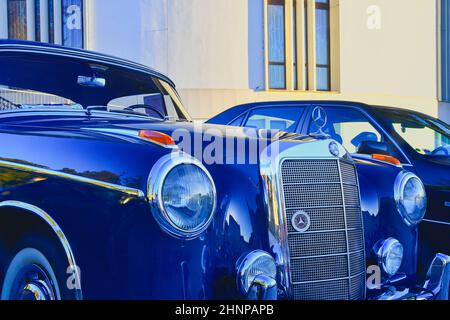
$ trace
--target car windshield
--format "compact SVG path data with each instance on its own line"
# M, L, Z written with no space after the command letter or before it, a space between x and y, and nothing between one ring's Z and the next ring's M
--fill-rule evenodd
M0 112L20 111L34 109L69 110L81 110L86 109L126 113L144 116L161 121L165 120L182 121L189 120L189 116L185 110L175 89L170 83L144 69L134 67L130 68L107 62L102 62L72 57L53 55L33 51L28 52L0 52Z
M413 112L390 110L383 110L379 112L385 123L393 128L399 136L411 146L414 150L420 154L428 156L443 156L450 157L450 127L440 120L427 116Z

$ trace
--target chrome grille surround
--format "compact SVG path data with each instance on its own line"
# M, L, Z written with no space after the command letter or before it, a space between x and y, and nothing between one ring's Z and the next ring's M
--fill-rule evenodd
M342 146L338 158L330 154L328 146L333 140L313 140L295 144L277 141L278 155L261 163L261 173L265 186L265 194L269 223L269 240L279 268L279 282L288 299L334 299L338 300L349 299L363 299L365 295L365 262L364 239L359 187L355 165ZM292 215L298 210L305 210L311 218L311 226L306 232L298 233L291 225Z

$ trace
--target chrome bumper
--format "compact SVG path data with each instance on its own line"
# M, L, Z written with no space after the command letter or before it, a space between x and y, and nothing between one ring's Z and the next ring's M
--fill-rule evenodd
M428 270L425 283L420 287L421 289L408 289L408 288L400 290L393 286L386 292L378 296L375 300L449 300L450 278L450 256L438 253L434 258ZM277 283L274 279L261 275L255 278L246 298L250 300L277 300Z
M439 253L434 258L429 268L427 275L427 279L423 285L421 290L405 289L400 291L393 287L388 291L377 297L377 300L449 300L450 274L450 257Z

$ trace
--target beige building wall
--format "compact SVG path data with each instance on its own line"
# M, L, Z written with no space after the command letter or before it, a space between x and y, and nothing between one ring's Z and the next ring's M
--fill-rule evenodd
M339 17L338 50L335 56L339 69L337 90L333 92L264 91L265 78L264 45L264 0L97 0L88 2L88 19L89 49L106 52L141 62L168 74L176 83L189 112L195 119L206 119L234 105L253 101L299 99L330 99L359 101L374 104L398 106L419 110L434 116L438 116L437 5L436 0L339 0L334 8ZM447 115L448 111L442 106L439 115Z

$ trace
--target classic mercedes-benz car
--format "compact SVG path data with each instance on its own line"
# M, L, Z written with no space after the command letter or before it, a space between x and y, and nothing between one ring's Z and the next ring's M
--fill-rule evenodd
M354 161L342 145L323 135L301 135L282 132L197 124L191 122L170 79L142 65L97 53L48 45L16 41L0 41L0 283L2 299L351 299L447 298L450 272L449 257L437 253L423 287L414 288L416 230L404 224L404 219L417 219L414 213L423 211L425 196L420 179L395 166L361 161L361 167L367 166L371 188L361 188L362 196L375 192L382 196L365 200L364 227L358 178ZM392 196L394 190L376 190L381 173L385 182L393 185L399 179L400 204L407 214L383 214L393 203L384 200ZM376 280L378 267L380 281L370 281L370 289L366 290L366 267L372 265L369 276ZM219 152L224 138L227 152Z
M403 109L367 105L362 103L333 101L281 101L277 102L264 102L248 104L231 108L210 120L209 123L230 124L261 128L272 128L304 134L312 134L318 131L317 122L310 119L327 118L322 131L343 145L356 158L366 158L375 154L380 158L386 158L392 160L391 156L398 160L404 168L418 175L425 185L428 199L428 211L420 230L419 263L423 268L431 261L435 252L450 253L450 129L449 125L437 119L421 113Z

